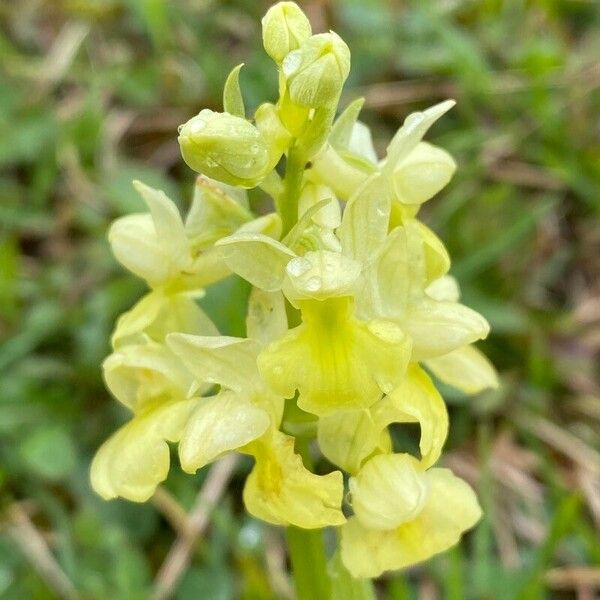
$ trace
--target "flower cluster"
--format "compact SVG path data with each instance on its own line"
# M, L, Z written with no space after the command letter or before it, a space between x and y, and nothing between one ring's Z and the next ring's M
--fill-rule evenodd
M420 561L453 545L481 516L473 490L447 469L436 467L447 435L449 415L428 373L470 394L496 385L495 370L473 343L489 334L486 319L459 302L458 284L448 273L451 261L441 240L417 218L420 206L447 185L456 167L449 153L422 140L427 131L454 103L450 100L408 116L379 160L368 129L358 118L362 100L354 101L335 119L342 88L350 70L350 51L335 32L313 35L308 20L295 3L282 2L272 7L263 19L263 47L279 68L279 99L259 106L248 120L239 84L240 66L232 71L224 87L224 113L205 109L178 129L183 160L198 173L192 204L184 221L165 193L135 182L149 212L122 217L111 226L109 238L115 256L129 270L146 281L151 291L118 320L112 340L113 352L103 364L106 387L133 415L99 450L90 469L93 487L102 497L146 501L169 473L169 442L177 443L182 470L192 473L233 450L255 458L242 495L248 512L270 523L305 528L340 527L342 562L355 577L370 577ZM246 338L222 336L196 302L208 286L234 272L253 285L248 304ZM389 426L410 423L420 425L419 456L394 452ZM297 451L296 439L315 439L321 452L336 469L325 475L313 473ZM251 212L247 199L251 187L273 198L275 211L258 217Z

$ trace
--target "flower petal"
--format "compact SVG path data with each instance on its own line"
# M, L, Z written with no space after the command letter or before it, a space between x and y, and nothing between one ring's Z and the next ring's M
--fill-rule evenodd
M325 457L337 466L350 473L357 473L363 461L376 450L380 442L381 428L374 420L369 409L350 409L332 412L319 418L318 425L318 441L320 449Z
M269 426L270 420L268 413L241 396L225 391L217 395L202 399L188 421L179 444L179 456L183 470L191 474L226 453L242 447L262 436Z
M342 250L345 255L365 265L374 260L384 243L387 234L391 203L388 181L379 173L375 173L368 178L356 191L349 200L346 206L338 232L342 246Z
M425 469L435 463L440 455L448 433L448 416L445 404L441 396L425 372L417 365L411 364L403 381L394 389L392 393L380 400L372 409L373 418L379 424L381 429L394 422L419 422L421 430L420 443L421 461Z
M401 324L413 340L413 353L412 360L417 361L423 360L446 354L455 349L486 337L489 332L489 325L485 318L475 311L461 304L452 302L438 302L425 297L418 302L411 306Z
M223 336L196 336L184 334L174 333L167 336L167 344L194 376L199 383L207 383L218 384L234 391L246 394L257 386L259 378L256 366L256 358L260 346L255 340Z
M99 448L92 462L90 474L93 489L106 500L119 496L135 502L144 502L152 496L158 484L167 478L170 460L170 452L166 441L177 442L187 419L197 403L197 398L168 403L150 408L134 418L115 433Z
M431 298L435 300L441 301L458 302L460 299L460 289L457 281L452 275L445 275L431 282L425 290L425 293Z
M108 388L115 397L126 406L136 413L147 403L158 398L169 399L176 397L185 397L193 390L194 380L190 372L186 369L178 358L163 345L152 342L141 344L128 345L120 348L106 358L102 366L105 381Z
M202 249L207 247L223 236L230 235L242 225L252 219L252 214L248 207L247 194L246 190L235 188L226 184L212 180L204 176L198 176L195 183L193 200L185 222L185 231L195 248Z
M426 473L429 485L429 494L421 512L415 519L389 531L380 531L366 528L357 517L351 518L342 528L341 551L343 563L354 577L377 577L385 571L407 567L427 559L434 555L444 551L456 544L464 532L474 526L481 516L481 511L474 492L467 483L456 477L448 469L432 469Z
M421 141L409 155L396 166L393 172L393 183L396 196L400 202L407 204L421 204L431 198L447 185L456 169L456 164L450 154L443 149Z
M387 157L384 166L384 170L390 172L413 151L422 139L429 128L444 114L455 105L455 101L451 100L446 100L425 110L425 111L412 113L406 118L402 126L393 137L387 149Z
M253 288L250 294L246 322L247 337L259 341L262 345L266 345L275 339L281 337L288 330L288 324L285 306L285 301L281 292L266 292L258 288Z
M163 342L168 333L177 332L201 335L219 335L216 327L200 307L195 300L200 294L191 295L188 293L166 294L160 290L155 290L146 295L131 309L120 316L111 340L114 348L120 347L133 343L139 343L148 337L157 342Z
M139 181L134 181L133 184L136 190L142 197L150 210L158 242L173 265L179 270L183 269L189 264L191 257L184 226L179 212L175 204L166 195L163 191L152 188Z
M247 510L256 517L277 525L292 525L308 529L340 525L346 521L341 509L344 488L342 474L339 470L323 476L314 474L305 468L299 455L294 453L294 438L274 430L271 436L253 443L247 450L256 457L255 466L246 481L243 496Z
M356 320L352 315L352 301L348 298L335 298L324 301L306 301L301 303L303 323L272 344L259 355L258 364L261 374L274 391L285 397L292 397L297 389L300 393L298 406L308 412L319 415L341 408L368 407L378 400L382 393L389 392L402 380L410 352L410 342L399 327L388 321L376 320L366 323Z
M349 487L351 502L355 515L364 527L377 530L388 530L396 528L403 523L414 520L422 510L428 496L429 488L427 477L419 461L408 454L381 454L373 457L366 462L356 476L350 478Z
M231 236L220 239L217 245L221 250L223 258L230 269L257 287L266 291L276 291L280 289L284 278L286 265L295 255L291 250L281 243L263 234L248 232L239 232Z
M468 394L475 394L487 388L497 388L499 383L497 372L492 364L483 353L473 346L469 345L454 350L448 354L429 359L425 363L426 367L433 372L433 374L444 382L455 387Z
M359 276L361 268L360 264L338 252L320 250L308 252L301 257L297 257L288 262L286 269L286 277L284 281L283 290L289 300L295 304L300 300L310 298L323 300L336 296L348 296Z

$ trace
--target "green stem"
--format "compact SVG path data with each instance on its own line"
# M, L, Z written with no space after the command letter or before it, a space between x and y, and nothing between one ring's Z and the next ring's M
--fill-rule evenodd
M284 189L277 203L277 207L282 219L282 237L284 237L292 228L298 219L298 202L301 190L305 162L301 153L292 143L288 153L286 167L284 182Z
M327 562L322 529L310 530L293 527L287 527L287 538L288 548L296 590L297 600L331 600L331 582L327 570ZM305 468L312 470L314 466L310 452L308 440L296 438L296 451L301 455Z
M319 529L315 530L307 530L294 527L287 527L287 540L292 569L296 590L297 600L329 600L331 596L331 583L327 571L327 560L324 546L323 531Z

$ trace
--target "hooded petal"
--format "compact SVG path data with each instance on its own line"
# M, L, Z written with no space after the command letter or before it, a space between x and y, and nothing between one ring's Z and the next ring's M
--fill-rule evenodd
M498 388L498 376L494 367L481 351L470 345L455 349L447 354L429 359L425 363L426 367L437 377L444 382L455 387L468 394L475 394L487 388Z
M190 266L192 259L182 220L176 206L162 191L156 190L136 181L134 185L150 209L150 214L136 214L123 217L115 221L109 231L109 241L116 258L129 270L145 280L154 287L174 278L182 271Z
M106 358L103 364L103 372L105 381L108 388L115 397L126 406L136 413L148 402L160 398L168 400L174 397L185 397L194 390L194 379L178 358L163 345L152 342L142 344L128 345L121 348Z
M256 517L277 525L292 525L307 529L341 525L346 520L340 508L344 491L342 472L336 471L323 476L314 474L304 467L301 457L294 452L294 438L273 430L272 435L251 445L247 450L256 457L255 466L246 481L243 496L247 510Z
M341 551L343 563L354 577L377 577L385 571L404 568L427 559L450 548L457 543L464 532L475 525L481 516L481 510L474 493L467 483L456 477L448 469L432 469L426 473L429 489L429 493L420 513L415 519L404 523L395 529L384 531L369 529L356 517L351 518L342 528Z
M295 306L299 300L310 298L321 300L338 296L349 296L359 276L361 268L360 264L338 252L320 250L308 252L303 256L292 259L286 266L286 277L284 281L283 290L287 297Z
M197 293L192 295L188 293L166 294L160 290L155 290L146 295L131 309L120 316L111 340L114 349L132 343L139 343L147 338L162 343L168 333L177 332L201 335L218 335L218 329L195 301L201 295Z
M238 449L262 436L270 425L270 418L268 413L245 398L230 392L225 391L200 401L198 406L188 420L179 445L179 456L183 470L191 474L226 453Z
M435 300L441 301L458 302L460 299L460 289L457 281L452 275L445 275L432 281L425 291L426 294L431 298Z
M418 460L407 454L379 454L367 461L356 476L350 478L349 487L352 507L356 516L364 527L377 530L388 530L396 528L403 523L414 520L422 510L429 492L429 483L422 466Z
M384 166L384 171L391 172L404 160L409 156L421 141L427 131L438 119L455 105L455 101L451 100L447 100L420 112L411 113L405 120L402 126L394 136L387 148L387 157Z
M230 186L203 176L197 176L192 203L185 222L185 233L192 242L195 248L206 248L222 237L232 234L238 228L252 219L252 214L249 209L246 190Z
M275 392L285 397L292 397L297 389L300 393L298 406L308 412L319 415L341 408L368 407L378 400L382 393L389 392L402 380L410 353L410 342L399 327L388 321L376 320L366 323L356 320L352 315L352 302L350 298L336 298L323 301L306 301L301 304L303 323L290 331L282 338L274 342L259 355L258 366L265 380Z
M149 407L141 414L136 416L114 434L100 447L93 460L90 472L92 487L99 495L108 500L119 496L135 502L144 502L152 496L158 484L167 478L170 460L170 453L167 442L178 442L188 417L198 402L197 398Z
M395 194L399 201L406 204L421 204L431 198L447 185L456 169L456 164L448 152L440 148L421 141L408 156L396 166L393 172L393 182Z
M401 323L406 332L410 335L413 341L413 355L412 360L417 361L428 359L446 354L457 348L487 337L489 330L489 325L485 318L475 311L461 304L452 302L439 302L425 297L410 307Z

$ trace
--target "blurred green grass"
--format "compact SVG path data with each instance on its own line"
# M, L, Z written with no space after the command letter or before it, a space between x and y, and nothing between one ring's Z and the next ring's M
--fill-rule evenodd
M348 42L354 57L346 97L367 96L363 118L373 127L381 148L406 114L452 95L459 104L433 131L431 138L456 156L460 170L448 189L426 207L426 219L447 243L466 301L491 320L493 335L483 345L503 375L501 390L466 399L447 387L452 427L445 461L478 488L487 516L466 542L449 553L379 584L382 597L394 600L419 598L480 599L593 598L600 588L600 357L600 6L597 2L556 0L407 1L395 4L384 0L302 1L316 29L334 28ZM140 506L99 500L90 490L86 472L95 448L126 416L103 388L99 370L114 319L140 296L144 287L120 269L110 255L104 232L112 219L142 207L129 183L134 177L163 188L184 207L194 179L179 157L175 128L203 107L220 108L220 89L231 66L245 61L242 83L249 108L274 95L276 76L260 45L260 20L268 2L205 0L24 0L0 5L0 598L58 598L56 575L45 572L27 540L43 542L82 598L144 599L176 534L157 503ZM215 511L209 532L195 546L192 561L175 593L178 599L285 598L288 590L280 533L243 515L239 495L247 463L242 463L228 493ZM227 334L243 331L244 284L232 277L212 291L203 303ZM188 477L174 468L164 488L189 510L206 474Z

